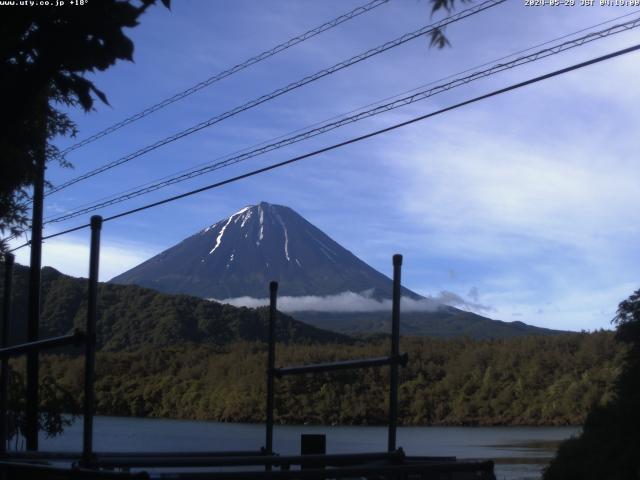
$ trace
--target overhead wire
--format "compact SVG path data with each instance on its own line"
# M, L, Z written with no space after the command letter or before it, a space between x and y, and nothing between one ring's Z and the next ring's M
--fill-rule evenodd
M635 19L552 46L515 59L505 63L498 63L484 70L475 72L469 75L457 78L450 82L419 91L412 90L413 94L353 115L343 116L337 121L325 123L320 126L254 149L199 168L194 168L127 192L118 196L102 201L98 201L88 206L81 206L65 214L46 220L47 224L60 222L155 191L170 185L182 182L272 151L307 139L364 119L411 104L489 76L546 58L583 45L623 32L640 27L640 16Z
M220 72L184 90L149 107L88 137L66 148L60 152L59 156L63 157L69 153L112 133L153 113L189 96L221 80L307 40L380 6L386 4L390 0L373 0L304 33L290 39L274 47L248 59L226 70Z
M532 50L601 26L636 14L636 12L630 12L578 30L493 60L466 69L404 92L383 99L321 121L276 137L253 145L231 153L216 160L247 152L275 141L316 126L325 124L333 120L343 118L353 113L384 102L419 90L423 88L460 75ZM89 210L84 210L79 213L86 213L110 205L124 201L138 196L193 177L193 174L203 167L209 167L213 162L204 162L194 167L183 170L126 190L114 195L110 195L81 205L59 217L52 216L45 219L45 224L61 221L78 215L66 218L66 215L73 213L88 206ZM632 21L625 24L614 26L607 30L590 34L592 36L600 35L600 38L619 32ZM17 237L12 235L3 240L9 241ZM183 174L189 174L188 177L183 178ZM141 191L148 187L149 191ZM254 156L261 154L257 151ZM629 25L629 29L634 27Z
M380 105L389 100L396 99L424 88L478 69L516 56L593 29L612 22L637 14L637 12L631 12L601 22L552 39L475 66L466 69L429 82L405 91L359 107L351 110L277 136L240 149L220 157L213 161L203 162L192 167L178 171L110 195L105 196L79 205L70 211L65 212L65 214L86 207L94 206L101 202L117 198L163 181L209 166L213 163L239 154L248 152L257 148L298 133L334 121L376 105ZM53 220L56 216L50 216L44 220ZM15 238L11 236L8 240Z
M455 104L372 132L356 137L301 155L227 179L177 195L173 196L113 215L104 218L102 222L107 222L165 204L244 179L294 163L324 153L380 135L468 105L475 103L552 78L608 60L640 50L640 43L629 47L625 48L538 76L508 86ZM89 227L90 223L84 224L59 232L45 236L43 240L54 238ZM29 245L29 242L8 251L12 252Z
M222 121L296 89L396 47L466 18L501 4L507 0L486 0L480 4L461 11L437 22L401 36L393 40L310 75L243 104L230 110L155 142L127 155L65 182L48 190L44 195L50 195L77 183L116 167L157 149Z

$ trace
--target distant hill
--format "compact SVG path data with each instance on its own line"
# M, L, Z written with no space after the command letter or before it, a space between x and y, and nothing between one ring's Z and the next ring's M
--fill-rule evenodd
M325 296L349 291L357 293L367 291L374 299L391 298L392 283L389 278L371 267L336 242L289 207L263 202L257 205L246 207L199 232L126 272L113 278L112 283L138 285L169 293L184 293L207 298L223 299L246 296L260 298L268 297L268 285L271 280L279 281L279 294L290 296ZM404 287L402 294L415 299L422 297Z
M566 333L562 331L535 327L518 321L510 322L495 320L444 305L433 311L417 312L401 312L401 335L424 336L439 338L467 337L477 339L507 338L534 335L556 335ZM390 312L328 312L304 311L291 313L295 318L308 324L321 328L350 335L384 333L390 333Z
M127 286L101 283L99 287L97 334L98 349L109 351L134 350L141 347L160 347L188 343L222 345L240 341L267 341L267 308L256 309L238 308L185 295L168 295L153 290L132 285ZM42 308L40 330L40 338L68 333L75 327L84 329L86 318L87 279L66 276L49 266L42 269ZM277 327L277 338L279 342L290 342L306 344L317 343L348 343L353 340L344 335L319 329L300 322L280 312ZM14 276L14 296L11 329L11 342L25 340L26 308L28 268L16 264ZM0 299L3 294L0 284Z

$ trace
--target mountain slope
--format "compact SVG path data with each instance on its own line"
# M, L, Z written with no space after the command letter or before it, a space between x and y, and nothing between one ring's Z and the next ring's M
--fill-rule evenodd
M343 302L359 302L360 310L373 303L371 310L379 310L376 300L389 300L393 284L389 278L369 266L288 207L263 202L258 205L246 207L111 280L112 283L138 285L170 293L185 293L206 298L233 299L236 305L256 304L249 299L240 297L267 298L269 280L279 281L279 295L289 297L281 299L281 308L286 311L292 303L303 304L311 311L311 304L324 304L319 310L330 310L326 304L339 310L345 306ZM515 336L548 334L557 332L530 326L520 322L501 322L443 305L432 305L419 312L402 312L403 334L440 337L503 338ZM329 330L350 334L389 332L389 313L376 311L362 313L298 311L290 314L296 319ZM403 287L402 296L417 300L424 298ZM341 298L353 291L356 300Z
M268 283L272 280L279 281L279 295L299 296L310 295L320 296L336 294L348 291L356 292L371 291L374 298L390 298L392 282L389 278L372 268L333 240L290 208L263 202L258 205L246 207L115 278L110 282L121 284L134 284L169 293L184 293L202 297L222 299L246 296L261 298L268 297ZM415 298L421 297L407 289L403 289L403 295Z
M267 341L267 308L256 309L238 308L185 295L170 295L137 286L126 286L100 283L98 293L97 345L100 349L110 351L133 350L142 347L160 347L189 343L222 345L239 341ZM52 268L46 266L42 271L42 302L40 336L42 338L68 333L75 327L85 330L87 302L87 280L64 275ZM322 330L299 322L287 315L279 313L276 336L279 342L309 343L348 343L352 340L347 336ZM16 264L14 276L13 312L10 338L12 342L24 341L28 268Z
M444 305L434 311L414 312L401 312L401 335L412 336L426 336L438 338L466 337L476 339L508 338L535 335L556 335L566 333L561 331L536 327L520 322L506 322L492 319ZM330 312L302 311L291 313L296 319L313 326L350 335L361 334L390 333L390 312Z

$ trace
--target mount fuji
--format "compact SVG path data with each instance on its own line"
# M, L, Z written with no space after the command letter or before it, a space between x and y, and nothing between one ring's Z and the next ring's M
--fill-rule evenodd
M134 284L168 293L188 294L206 298L226 299L241 297L263 298L268 296L268 285L271 280L279 281L279 294L285 296L328 296L346 292L363 293L368 297L378 300L391 298L392 284L390 279L358 258L290 208L263 202L257 205L248 206L206 228L110 281L119 284ZM402 296L421 300L418 294L403 287Z
M290 208L263 202L257 205L248 206L221 220L113 279L111 283L139 285L172 294L185 294L217 300L237 306L260 306L267 302L269 281L279 281L280 309L313 326L348 334L388 333L392 280L369 266ZM402 330L408 334L441 337L502 338L527 335L546 335L562 333L517 322L501 322L439 303L435 299L423 297L403 287Z

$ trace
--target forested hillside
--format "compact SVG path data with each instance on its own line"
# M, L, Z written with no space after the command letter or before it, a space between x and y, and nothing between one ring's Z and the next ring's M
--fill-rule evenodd
M98 348L112 351L137 349L141 347L178 345L185 342L222 344L239 341L266 340L266 309L239 308L185 295L171 295L132 285L100 283L98 299ZM503 338L533 335L557 335L565 332L534 327L520 322L502 322L443 305L438 310L422 312L403 312L401 318L401 334L446 338L467 337L478 339ZM390 312L297 312L291 315L279 314L278 341L351 343L350 335L387 334L390 330ZM42 309L39 336L46 337L67 333L75 327L83 329L86 321L87 280L68 276L46 266L42 271ZM16 264L14 276L14 296L11 335L11 342L24 341L26 325L28 268ZM0 298L4 286L0 285Z
M485 341L462 339L445 340L410 338L403 339L402 348L410 357L408 367L401 369L400 416L403 424L470 425L561 425L581 423L592 406L606 403L610 398L622 352L609 331L600 333ZM252 422L264 422L264 401L266 350L265 344L244 342L225 346L185 346L127 352L102 352L97 359L97 404L99 414ZM379 368L318 375L295 376L277 381L276 418L281 423L380 424L387 422L388 368ZM278 345L277 366L312 363L322 361L385 355L388 351L388 341L350 345ZM82 359L56 356L44 359L43 373L60 379L62 385L79 397L82 390Z
M267 341L267 309L238 308L185 295L170 295L132 285L126 286L100 283L98 293L97 343L99 349L112 351L133 350L143 347L160 347L186 343L223 344L240 341ZM84 329L86 321L87 295L87 280L64 275L52 268L46 267L42 271L42 304L40 328L40 336L44 338L70 332L75 327ZM284 314L279 314L276 335L280 342L313 343L339 343L352 342L347 336L322 330L302 323ZM14 296L11 329L11 338L13 342L24 339L25 328L28 268L16 264L14 276Z
M99 414L258 422L264 421L266 311L237 308L183 295L168 295L135 286L101 284L99 294L97 404ZM467 338L441 339L403 336L403 347L410 355L409 365L401 370L400 413L403 424L470 425L560 425L581 423L592 406L606 404L612 396L613 383L619 371L623 348L613 340L613 332L475 340ZM277 382L277 420L284 423L374 424L386 422L388 368L381 368L282 379ZM388 355L388 339L383 335L357 340L347 336L318 329L280 314L278 324L278 366ZM63 333L85 324L87 280L69 277L47 267L43 272L43 310L41 332L42 337ZM61 355L43 356L42 377L54 379L68 399L82 397L83 358ZM15 318L21 318L25 310L26 268L18 266L15 277ZM19 369L23 359L13 365Z

